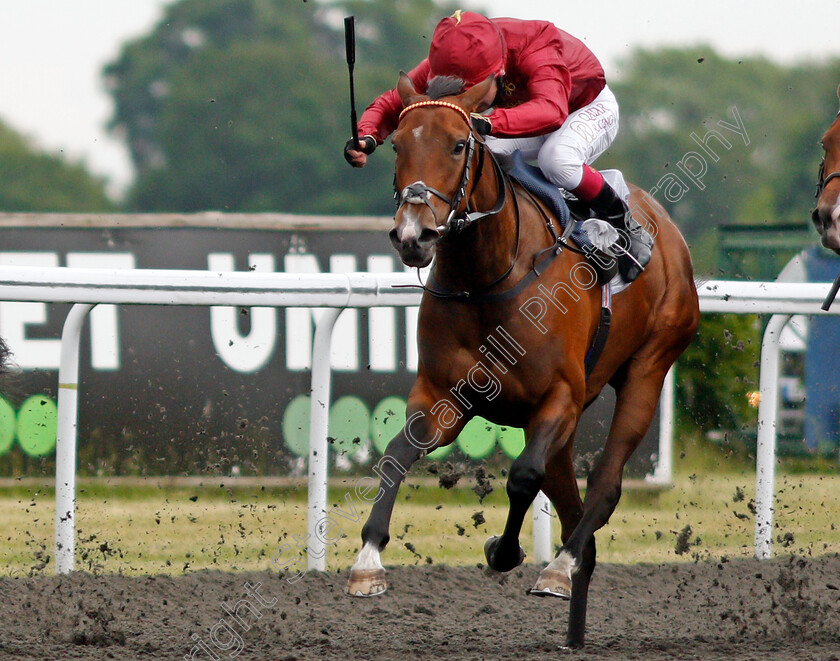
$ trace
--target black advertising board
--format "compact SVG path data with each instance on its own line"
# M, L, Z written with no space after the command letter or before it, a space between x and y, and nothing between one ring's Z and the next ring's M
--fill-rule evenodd
M313 315L318 310L261 308L239 309L178 306L96 306L83 330L80 362L79 471L90 474L285 474L301 471L306 448ZM207 217L131 216L85 217L34 217L23 227L0 217L0 264L151 269L244 270L303 272L395 271L404 269L387 239L387 219L324 219L281 216L218 216ZM416 308L379 308L343 311L334 335L330 434L339 471L374 460L404 418L403 402L414 380L417 361L414 335ZM49 415L56 394L59 340L68 305L4 302L0 304L0 334L10 342L23 375L7 387L5 413L0 415L0 463L16 444L30 455L50 456L49 427L37 415ZM466 429L449 459L482 458L501 452L514 457L522 442L522 432L477 421ZM586 412L576 439L581 454L590 456L600 448L608 427L613 392L608 392ZM658 445L656 420L630 466L634 475L649 473Z

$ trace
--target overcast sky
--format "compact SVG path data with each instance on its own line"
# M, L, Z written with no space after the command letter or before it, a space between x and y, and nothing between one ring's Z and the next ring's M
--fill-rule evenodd
M50 152L61 152L73 160L85 162L92 171L111 180L113 191L124 187L131 177L131 167L125 148L104 130L112 111L101 77L102 66L115 58L123 42L146 33L159 21L169 0L0 0L0 119ZM709 44L725 55L763 55L780 62L822 59L840 55L840 0L801 0L797 2L716 0L689 3L672 0L603 0L599 2L567 2L559 0L464 0L464 7L488 6L490 15L547 19L584 40L603 61L609 77L620 74L621 57L636 46Z

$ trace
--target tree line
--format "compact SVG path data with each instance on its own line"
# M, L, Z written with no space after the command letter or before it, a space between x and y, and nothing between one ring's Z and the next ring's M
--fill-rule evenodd
M148 212L185 212L203 210L365 215L391 214L392 153L379 148L366 170L348 169L339 152L350 133L342 17L357 15L357 96L360 105L395 83L399 69L409 69L424 56L436 21L455 6L430 0L356 0L293 2L286 0L182 0L168 6L164 18L148 34L128 43L102 73L116 108L109 128L126 139L137 176L123 201L108 201L102 180L86 175L83 167L37 151L10 127L0 126L0 209L53 211L117 209ZM683 181L667 195L657 194L691 242L701 250L700 266L710 270L715 265L704 256L710 244L709 232L722 223L806 223L820 152L817 141L836 111L835 89L840 76L840 60L785 66L760 58L725 58L706 47L633 51L628 54L618 77L610 82L621 104L621 133L611 149L598 162L599 167L619 167L629 180L651 190L665 179ZM720 127L740 123L743 135Z

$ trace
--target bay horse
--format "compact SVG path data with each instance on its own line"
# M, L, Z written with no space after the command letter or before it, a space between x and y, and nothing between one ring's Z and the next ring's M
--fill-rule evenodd
M4 338L0 337L0 376L7 374L9 370L9 365L11 354L11 352Z
M634 187L630 207L655 222L656 248L643 274L613 301L612 331L600 357L587 379L585 356L598 327L603 296L582 253L559 238L545 206L506 176L478 135L472 131L469 116L489 90L490 79L458 94L425 95L417 94L409 77L402 73L397 87L404 106L394 137L397 209L390 236L405 265L422 268L436 258L420 306L418 328L419 367L407 401L407 423L389 444L377 468L379 487L365 491L373 507L362 531L362 547L349 573L346 594L369 597L384 592L387 586L380 554L389 540L390 519L399 487L409 467L428 452L453 442L472 415L526 430L526 447L510 467L506 488L510 505L504 532L485 543L486 562L493 570L508 572L524 561L518 539L525 514L540 489L552 501L562 525L562 550L541 572L532 593L571 599L566 646L583 647L588 589L596 560L594 532L606 524L620 498L623 467L649 427L666 373L694 336L700 314L688 247L662 207ZM581 413L609 382L617 392L616 409L604 447L589 477L584 500L580 498L573 462L573 438Z
M821 142L825 155L820 165L816 194L817 203L812 215L812 219L821 237L822 245L840 254L840 110L837 116L822 138ZM840 100L840 86L836 92Z

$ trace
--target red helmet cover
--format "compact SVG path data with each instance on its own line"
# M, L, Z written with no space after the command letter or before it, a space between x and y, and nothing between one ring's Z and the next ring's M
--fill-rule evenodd
M444 75L462 78L468 86L476 85L491 75L503 73L505 60L505 49L502 37L495 25L485 16L472 12L458 12L440 21L433 34L429 55L432 76Z

